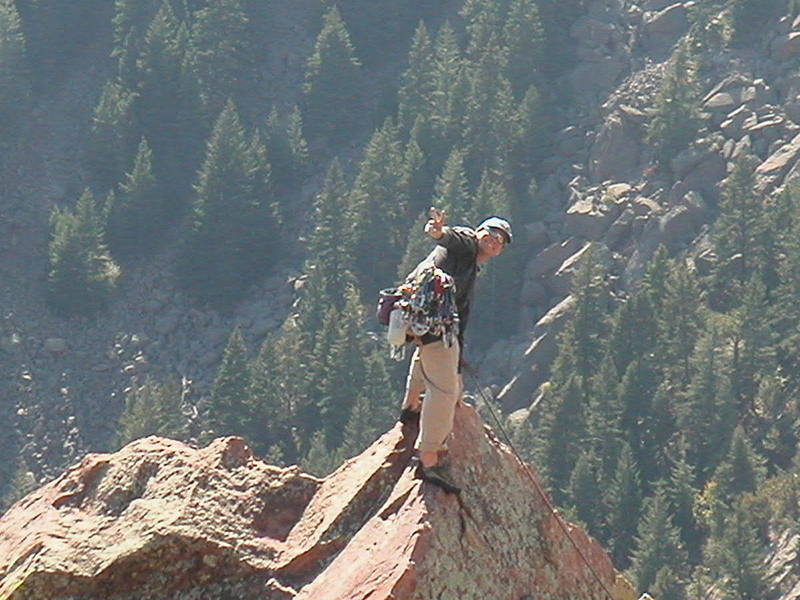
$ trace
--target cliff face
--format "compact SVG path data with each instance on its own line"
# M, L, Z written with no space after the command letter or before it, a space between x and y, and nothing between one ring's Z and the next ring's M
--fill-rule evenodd
M184 599L206 597L239 599L492 598L608 599L607 587L618 600L634 597L630 589L614 569L603 549L580 529L567 525L575 544L569 540L518 461L493 435L473 409L464 405L457 411L456 434L449 450L455 476L465 489L460 500L414 478L409 462L415 430L398 425L323 481L300 472L295 468L276 468L255 459L240 438L220 438L202 450L154 436L134 442L115 454L90 454L59 478L18 502L0 521L0 599Z

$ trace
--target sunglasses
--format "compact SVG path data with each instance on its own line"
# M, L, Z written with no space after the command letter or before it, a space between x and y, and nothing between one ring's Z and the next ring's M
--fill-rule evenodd
M489 229L488 231L491 236L504 247L505 247L506 243L506 241L505 237L501 232L494 230Z

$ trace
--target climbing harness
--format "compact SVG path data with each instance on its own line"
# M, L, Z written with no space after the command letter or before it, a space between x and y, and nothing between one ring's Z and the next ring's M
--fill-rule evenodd
M397 327L404 327L408 335L418 337L428 334L441 338L445 346L451 347L459 333L459 320L455 297L455 283L451 276L436 266L430 265L416 273L398 288L396 292L389 294L389 290L382 291L378 312L385 314L386 310L385 306L391 303L390 316L388 322L390 329L389 335L391 342L391 357L397 360L403 360L405 344L393 343L400 340L397 331Z
M474 369L465 366L464 370L471 376L485 405L493 418L506 443L521 465L548 509L555 518L560 527L590 572L602 588L609 600L615 600L614 595L593 567L571 534L568 528L543 489L517 451L510 438L483 391L481 384Z

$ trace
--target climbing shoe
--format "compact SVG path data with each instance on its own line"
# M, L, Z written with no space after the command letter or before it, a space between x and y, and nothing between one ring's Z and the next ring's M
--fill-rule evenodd
M453 481L449 470L443 465L437 465L430 467L424 467L421 463L417 463L416 473L416 477L423 481L435 485L448 493L455 494L460 494L461 490Z
M420 411L415 411L408 408L404 408L401 412L398 420L404 425L413 425L418 426L420 418Z

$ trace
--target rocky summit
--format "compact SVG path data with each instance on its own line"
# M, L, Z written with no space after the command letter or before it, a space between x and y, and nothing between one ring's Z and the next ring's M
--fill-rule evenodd
M492 598L502 599L545 598L556 600L629 600L635 596L598 543L551 511L536 478L491 431L472 407L463 404L456 413L455 435L448 450L454 476L465 489L459 498L416 479L410 462L415 428L398 424L362 453L322 480L300 472L296 467L277 468L255 458L241 437L219 438L203 449L159 437L141 438L113 454L90 454L55 480L16 503L0 520L0 599L5 600L64 599L142 600L203 598L280 600Z

